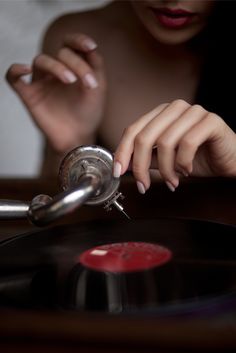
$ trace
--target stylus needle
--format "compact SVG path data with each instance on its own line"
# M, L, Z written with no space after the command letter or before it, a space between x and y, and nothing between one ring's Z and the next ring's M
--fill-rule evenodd
M118 202L117 201L116 199L113 203L117 209L121 212L130 220L131 219L128 215L124 210L123 206Z
M119 210L130 220L131 219L127 213L123 210Z

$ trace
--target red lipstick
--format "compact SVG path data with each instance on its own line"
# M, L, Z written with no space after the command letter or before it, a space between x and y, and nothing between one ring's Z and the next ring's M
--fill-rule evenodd
M170 29L178 29L182 28L190 23L196 15L195 13L190 12L183 9L165 8L150 8L154 14L159 23L163 26Z

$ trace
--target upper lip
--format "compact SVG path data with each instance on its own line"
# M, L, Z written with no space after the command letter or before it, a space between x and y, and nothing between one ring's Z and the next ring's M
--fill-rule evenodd
M152 8L152 10L156 12L160 12L167 15L178 16L187 16L194 15L194 13L183 9L177 8Z

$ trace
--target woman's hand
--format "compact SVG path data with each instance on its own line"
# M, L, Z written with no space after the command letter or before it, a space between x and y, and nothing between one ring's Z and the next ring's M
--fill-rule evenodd
M64 41L64 46L58 52L56 57L49 56L45 54L41 54L34 59L32 67L19 64L13 64L8 71L6 77L9 83L22 100L38 126L46 136L53 149L58 153L62 153L80 144L85 143L92 142L103 114L105 100L106 84L103 59L98 52L96 43L88 36L81 34L75 34L67 37ZM28 83L24 79L24 75L32 74L33 78L32 82Z
M177 100L169 104L162 104L147 114L143 116L127 128L115 153L114 160L114 176L118 176L125 173L132 159L132 169L139 190L142 194L149 188L150 184L149 168L153 166L153 153L155 157L155 166L159 171L161 176L173 192L178 187L180 174L184 176L222 176L231 177L236 176L236 135L218 115L207 111L199 105L191 105L182 100Z

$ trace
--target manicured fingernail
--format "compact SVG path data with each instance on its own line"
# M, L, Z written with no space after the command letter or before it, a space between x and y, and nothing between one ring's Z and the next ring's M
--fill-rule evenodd
M190 175L188 173L185 169L179 168L179 172L184 176L187 177Z
M136 182L138 190L141 194L145 194L146 190L142 182L137 181L137 184Z
M89 50L93 50L97 48L97 44L91 39L88 38L84 40L83 45L84 49Z
M120 163L119 162L115 162L114 164L113 171L113 175L115 178L119 178L121 174L121 171L122 167Z
M65 78L67 82L72 83L76 82L77 80L77 78L74 73L68 70L66 70L65 72L64 70L64 74L63 72Z
M171 182L167 181L166 180L166 184L170 191L174 192L176 188L175 187Z
M182 170L182 174L186 177L190 176L189 175L185 170Z
M98 87L98 83L96 79L92 74L88 73L83 77L83 78L85 86L88 88L94 89L94 88Z

